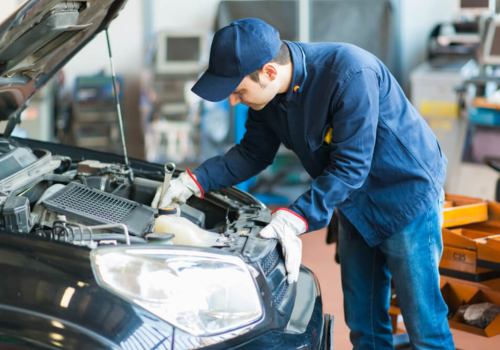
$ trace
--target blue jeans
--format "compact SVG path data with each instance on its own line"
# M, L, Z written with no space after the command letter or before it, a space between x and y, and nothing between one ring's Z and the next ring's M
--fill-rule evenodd
M426 212L401 231L395 233L375 248L370 247L350 222L340 212L339 249L344 299L345 320L350 330L350 339L355 349L393 349L392 327L388 313L391 293L391 276L392 276L403 318L413 349L455 349L454 344L447 320L448 309L440 292L438 267L443 248L441 229L443 220L442 211L444 196L444 191L438 201Z

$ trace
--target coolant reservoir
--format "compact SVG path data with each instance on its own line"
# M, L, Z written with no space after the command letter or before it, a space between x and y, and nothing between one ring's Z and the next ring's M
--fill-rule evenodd
M155 221L154 229L153 232L158 233L174 234L176 236L170 240L175 245L183 245L201 247L210 247L214 245L219 237L219 234L213 233L202 229L187 219L182 217L177 216L174 212L162 215L162 211L160 208L159 215Z

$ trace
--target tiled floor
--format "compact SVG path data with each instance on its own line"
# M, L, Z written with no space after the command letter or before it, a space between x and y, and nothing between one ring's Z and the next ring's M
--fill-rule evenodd
M334 331L334 350L341 350L352 349L349 339L349 331L344 321L343 312L343 300L340 275L340 266L334 262L335 245L326 245L325 240L326 230L322 230L302 236L303 246L303 257L302 264L308 267L318 276L320 283L323 296L324 312L335 316ZM464 350L500 350L500 335L490 338L486 338L459 331L452 330L457 348Z

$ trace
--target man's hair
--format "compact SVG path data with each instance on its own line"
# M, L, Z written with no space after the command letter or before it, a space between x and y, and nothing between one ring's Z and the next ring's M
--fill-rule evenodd
M269 63L273 62L278 64L281 65L285 65L291 62L291 57L289 49L286 43L282 41L280 49L278 53ZM259 69L249 74L248 76L251 80L255 82L260 83L259 73L261 69Z

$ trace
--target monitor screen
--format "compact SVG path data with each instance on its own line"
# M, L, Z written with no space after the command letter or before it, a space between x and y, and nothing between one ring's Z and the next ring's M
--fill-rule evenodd
M194 62L200 61L200 37L165 37L166 43L165 47L166 51L166 61Z
M462 9L475 8L489 8L489 0L461 0L460 2L460 6Z
M500 26L495 26L493 37L491 45L490 55L495 56L500 56Z

